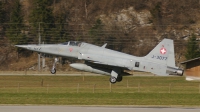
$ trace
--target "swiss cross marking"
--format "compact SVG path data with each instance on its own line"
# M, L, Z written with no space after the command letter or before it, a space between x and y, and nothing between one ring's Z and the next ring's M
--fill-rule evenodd
M162 54L166 54L167 51L164 47L160 49L160 53Z

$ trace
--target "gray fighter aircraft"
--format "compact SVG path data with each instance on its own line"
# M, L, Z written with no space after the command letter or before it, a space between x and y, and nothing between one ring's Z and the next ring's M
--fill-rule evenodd
M157 75L164 76L173 75L177 75L182 76L184 71L181 69L175 66L174 49L174 47L173 40L169 39L163 39L150 53L143 57L138 57L120 52L108 49L106 47L107 43L100 47L95 45L93 45L88 43L75 41L71 41L59 44L55 44L33 45L16 45L16 46L40 53L48 54L63 57L71 57L76 58L81 60L85 60L85 63L76 63L70 64L70 66L76 69L83 70L83 71L92 72L105 75L109 75L110 77L110 83L114 83L122 81L122 77L126 75L131 75L123 71L126 70L135 70L139 71L150 72ZM55 66L58 59L56 58L53 66L51 72L52 74L56 73L56 68Z

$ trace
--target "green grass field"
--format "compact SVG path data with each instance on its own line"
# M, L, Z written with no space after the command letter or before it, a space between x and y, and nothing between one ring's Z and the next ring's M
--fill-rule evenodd
M136 76L132 77L124 77L123 81L115 84L110 84L107 76L45 76L0 76L0 104L38 104L47 105L51 104L56 105L151 105L156 106L160 105L167 106L200 106L200 82L191 82L185 81L185 77L147 77L142 77Z

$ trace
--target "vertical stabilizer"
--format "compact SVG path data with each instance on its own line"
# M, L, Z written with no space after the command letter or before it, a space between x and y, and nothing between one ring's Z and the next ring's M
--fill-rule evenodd
M148 60L152 60L151 61L164 64L168 66L175 67L174 51L174 47L173 40L169 39L163 39L149 54L144 57Z

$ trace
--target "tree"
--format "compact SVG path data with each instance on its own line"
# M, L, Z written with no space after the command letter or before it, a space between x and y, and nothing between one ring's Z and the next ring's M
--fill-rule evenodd
M196 40L196 37L193 33L192 35L189 39L187 45L187 50L185 56L187 60L199 57L200 55L200 50L198 44Z
M5 14L4 3L3 5L2 1L0 1L0 30L1 28L0 33L0 37L1 39L2 35L4 35L3 27L4 27L3 23L5 22Z
M17 44L23 44L21 43L26 42L26 37L24 33L22 33L23 27L24 26L23 23L23 17L21 11L22 13L22 7L20 3L20 0L16 0L14 4L13 9L11 11L11 15L9 25L7 29L7 33L6 34L9 39L12 42L10 43Z
M67 41L68 37L68 32L67 30L68 26L68 22L66 22L67 17L69 13L69 12L65 10L64 6L61 5L60 8L60 10L56 12L55 17L54 15L55 20L54 18L55 22L55 28L54 30L55 32L53 36L53 40L56 42L62 42Z
M5 18L5 12L4 7L2 1L0 1L0 26L3 22L4 24Z
M101 20L99 19L97 19L96 22L89 32L90 35L94 43L95 44L99 44L99 42L101 39L103 35L103 25Z
M46 42L47 43L51 42L52 35L51 32L52 28L54 28L54 19L53 15L52 10L49 6L52 4L52 0L34 0L33 3L33 7L32 11L30 15L30 23L34 23L32 24L31 24L34 29L35 30L31 32L34 34L38 34L36 33L37 31L40 23L40 29L42 30L40 30L42 38L42 40Z
M162 21L163 19L162 15L163 17L162 10L162 2L158 2L153 9L150 10L151 13L153 17L153 20L150 20L151 23L152 21L154 25L154 29L155 27L157 31L158 30L160 32L161 32L165 29L163 29L165 25L164 26Z

